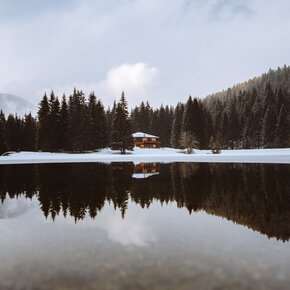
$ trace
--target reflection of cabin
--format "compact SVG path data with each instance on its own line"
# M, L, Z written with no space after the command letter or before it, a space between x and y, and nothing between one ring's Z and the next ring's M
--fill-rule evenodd
M158 163L139 163L141 164L136 164L134 167L134 173L132 177L135 178L146 178L154 175L158 175L159 174L160 164Z
M160 143L159 138L160 137L156 136L141 132L137 132L133 134L132 134L134 141L134 146L142 148L156 148L160 147Z

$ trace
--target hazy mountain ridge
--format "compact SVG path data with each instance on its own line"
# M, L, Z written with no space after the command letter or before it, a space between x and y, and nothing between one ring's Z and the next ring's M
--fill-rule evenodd
M23 98L15 95L11 94L0 93L0 110L2 110L6 115L10 114L14 114L23 115L30 112L35 112L35 107L29 102Z

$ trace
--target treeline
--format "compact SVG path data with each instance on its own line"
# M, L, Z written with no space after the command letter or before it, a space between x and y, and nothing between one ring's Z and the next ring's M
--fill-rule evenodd
M35 143L37 127L36 120L30 113L22 118L16 115L15 116L11 114L6 118L2 111L0 111L0 154L1 154L9 150L14 151L24 150L26 151L35 150Z
M89 217L95 218L109 204L120 211L121 216L126 218L126 213L129 205L133 202L145 209L157 202L164 204L171 202L176 202L177 207L187 209L189 213L202 211L231 220L272 237L286 241L290 239L290 214L289 210L290 196L289 166L283 165L255 164L214 164L182 163L160 164L160 173L145 179L133 178L135 169L133 163L117 163L109 164L91 163L89 164L51 164L2 166L0 178L0 205L8 196L12 199L22 195L28 198L36 197L43 214L54 219L59 215L72 216L76 221Z
M149 103L142 103L134 108L129 112L124 93L118 103L114 102L113 106L105 109L101 101L92 93L86 98L82 91L75 90L69 97L63 96L61 101L52 91L48 97L45 93L40 103L38 112L35 118L29 114L21 118L17 116L10 115L6 118L1 111L0 116L0 153L12 150L73 151L81 152L108 147L120 150L123 154L126 149L133 149L133 143L131 133L138 131L144 132L159 136L163 147L185 148L196 147L203 149L240 148L267 148L290 147L290 67L284 66L247 82L203 99L189 97L186 103L178 103L175 107L163 106L156 108L151 107Z
M17 116L9 115L7 121L2 111L0 117L0 153L8 151L31 150L35 150L55 152L61 151L80 152L95 150L109 146L113 149L124 151L124 149L133 149L133 142L129 114L124 94L123 92L119 102L106 111L101 101L97 99L94 93L90 93L88 101L82 91L75 90L68 98L64 95L61 100L52 91L49 96L45 93L39 105L39 108L36 119L29 114L23 118Z

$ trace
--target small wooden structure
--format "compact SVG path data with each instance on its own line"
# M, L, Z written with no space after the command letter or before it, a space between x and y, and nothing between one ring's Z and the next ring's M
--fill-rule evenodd
M159 138L160 137L156 136L141 132L137 132L133 134L132 134L134 141L134 146L142 148L158 148L160 147L160 143Z

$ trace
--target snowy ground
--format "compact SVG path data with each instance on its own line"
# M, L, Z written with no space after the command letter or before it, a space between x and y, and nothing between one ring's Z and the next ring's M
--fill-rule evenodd
M119 162L132 162L136 163L145 162L160 162L164 163L177 162L205 162L228 163L279 163L290 164L290 148L284 149L263 149L241 150L224 150L219 154L216 155L212 154L210 150L195 150L191 155L184 154L181 150L169 148L151 149L145 149L135 148L133 152L128 152L128 154L124 155L119 154L119 151L113 151L109 149L104 149L94 153L73 154L61 153L29 152L24 152L14 153L8 156L0 156L0 164L22 164L45 163L68 163L91 162L100 162L104 163Z

